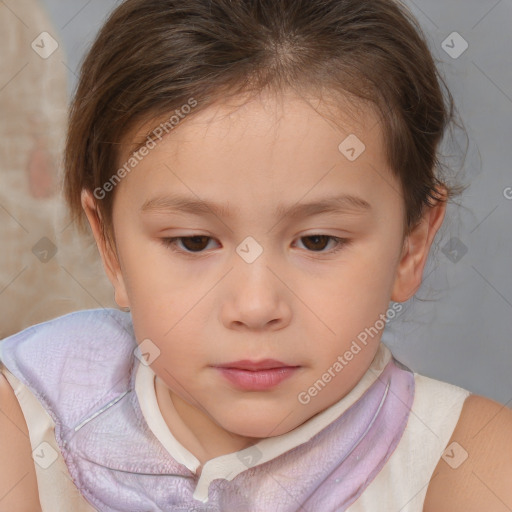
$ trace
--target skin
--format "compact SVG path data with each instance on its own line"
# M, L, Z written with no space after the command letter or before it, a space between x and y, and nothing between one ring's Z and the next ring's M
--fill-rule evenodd
M281 97L263 96L243 104L220 105L200 112L162 140L117 187L113 215L117 255L104 244L99 231L99 220L90 195L84 192L83 203L94 232L119 306L130 308L137 340L150 339L161 352L151 366L171 398L179 417L175 419L159 385L161 411L175 437L202 462L246 447L259 439L288 432L341 399L356 385L371 363L380 342L380 333L307 405L298 403L297 395L310 387L349 347L358 334L374 324L388 308L390 300L405 301L416 291L432 240L444 217L445 206L430 209L424 220L404 243L404 208L399 183L387 166L380 127L369 109L359 111L359 117L344 115L336 126L317 111L327 106L313 99L308 102L289 93ZM246 392L233 387L213 365L244 359L260 360L269 357L300 368L292 377L271 390ZM292 219L274 215L276 206L308 202L339 194L353 194L370 203L371 211L352 210ZM228 204L233 216L201 216L161 210L141 213L144 202L174 193ZM199 248L201 256L173 252L161 242L164 237L210 236ZM341 142L355 132L367 147L358 160L351 162L337 150ZM248 235L256 239L264 252L250 265L235 250ZM333 254L334 241L312 242L302 238L318 234L350 239L350 243ZM129 149L121 155L121 162L131 157ZM144 138L146 127L134 137Z
M38 498L36 476L32 451L29 439L28 430L21 408L12 388L4 375L0 373L0 506L0 512L16 511L23 512L40 512L40 506Z
M447 446L456 441L467 453L469 457L455 470L441 458L434 471L428 488L424 504L424 512L451 512L455 511L474 512L509 512L512 508L512 411L507 407L497 402L478 395L470 395L465 401L458 423Z

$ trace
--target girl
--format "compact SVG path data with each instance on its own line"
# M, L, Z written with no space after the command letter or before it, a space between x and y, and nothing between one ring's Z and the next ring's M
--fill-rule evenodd
M512 508L512 414L497 403L450 384L419 375L396 360L381 338L386 325L418 288L432 242L443 221L447 201L456 193L438 175L437 147L453 114L451 95L443 96L440 78L420 28L405 7L392 0L126 0L111 15L84 62L70 117L66 154L65 192L72 211L88 219L120 309L84 310L33 326L3 341L1 510L132 511L500 511Z

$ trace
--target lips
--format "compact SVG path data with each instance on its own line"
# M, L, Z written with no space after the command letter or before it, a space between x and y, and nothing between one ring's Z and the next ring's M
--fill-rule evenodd
M233 385L238 388L245 391L264 391L273 388L294 374L300 367L298 366L290 366L277 360L268 359L260 361L243 360L216 366L217 370Z
M227 368L252 371L265 370L270 369L292 367L280 361L270 359L266 359L261 361L242 360L219 365L216 366L222 368Z

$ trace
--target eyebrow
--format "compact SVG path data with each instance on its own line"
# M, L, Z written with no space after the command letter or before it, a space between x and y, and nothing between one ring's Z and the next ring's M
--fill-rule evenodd
M276 217L298 218L327 213L369 213L372 209L371 205L365 200L353 195L340 195L327 197L318 201L307 203L298 203L291 206L279 205L274 212ZM147 200L139 210L143 213L185 213L205 216L214 215L218 217L233 218L233 213L227 204L221 204L182 195L174 195L160 196Z

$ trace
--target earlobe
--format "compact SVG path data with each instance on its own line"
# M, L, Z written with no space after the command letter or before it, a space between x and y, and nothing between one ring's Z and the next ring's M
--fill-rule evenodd
M434 206L425 207L425 211L418 224L411 230L404 243L403 249L397 269L392 293L391 300L395 302L404 302L410 299L414 295L421 285L423 273L434 238L443 222L446 211L445 193L442 194L443 200L439 200Z
M105 236L101 217L95 201L89 190L83 189L81 195L81 203L90 225L102 260L105 271L109 280L114 288L114 300L121 308L129 308L129 303L125 285L117 254Z

